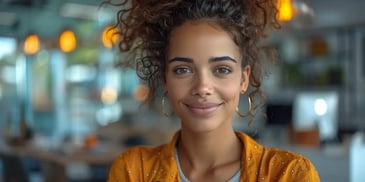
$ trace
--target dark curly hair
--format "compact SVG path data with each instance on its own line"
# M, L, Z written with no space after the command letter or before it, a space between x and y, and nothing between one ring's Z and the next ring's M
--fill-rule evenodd
M127 59L121 61L120 64L136 66L136 70L139 77L148 84L150 90L147 103L152 106L157 95L157 91L163 81L165 81L164 74L166 65L165 61L171 30L189 20L209 19L214 21L222 28L231 34L235 43L240 47L243 57L242 66L251 65L250 86L250 92L249 94L251 98L264 98L260 88L261 87L262 73L261 66L263 59L260 59L261 52L268 52L264 47L259 47L259 41L266 36L266 32L267 28L279 28L280 26L276 18L277 11L274 0L130 0L122 0L121 4L112 3L111 0L106 2L120 7L117 16L117 20L116 26L120 31L121 40L119 44L120 51L129 53ZM262 103L253 99L253 108L257 108Z

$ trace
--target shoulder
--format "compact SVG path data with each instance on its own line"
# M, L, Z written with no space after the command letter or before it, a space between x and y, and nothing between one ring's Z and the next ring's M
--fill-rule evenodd
M285 181L320 181L317 170L309 159L302 155L291 151L276 148L264 147L263 150L261 166L262 167L266 168L267 171L271 171L267 174L271 174L275 178Z
M269 158L273 158L284 161L290 161L295 160L306 159L304 156L298 153L293 152L288 150L279 149L279 148L268 147L264 146L263 148L264 154L264 156Z
M152 160L156 158L161 158L158 156L161 156L163 151L166 147L166 143L165 145L155 146L138 146L129 148L124 151L120 156L116 158L116 161L122 161L130 163L134 163L138 161L140 162L146 160Z
M237 131L237 136L240 138L244 145L243 159L243 163L245 166L245 168L250 170L252 175L254 175L251 181L255 181L254 179L257 177L261 179L269 179L272 181L320 181L317 171L314 166L309 159L302 155L288 150L284 150L277 148L267 147L260 144L245 134Z
M284 150L277 148L270 147L264 146L258 143L247 135L243 133L237 133L240 138L244 144L245 148L244 157L247 159L253 159L258 167L259 165L261 169L275 170L275 172L284 174L289 168L294 166L297 168L302 169L313 168L312 163L306 157L302 155L288 150Z
M157 147L147 146L140 146L132 147L127 149L118 156L114 160L109 172L108 182L115 181L131 181L138 179L142 179L141 175L141 171L147 170L151 170L153 166L161 161L162 150L167 146L165 145L155 146Z
M258 143L254 140L245 134L243 133L238 132L237 134L241 139L244 144L245 148L246 155L253 156L256 160L261 162L261 164L266 164L270 166L278 165L282 166L286 166L290 164L296 164L296 166L306 167L310 167L313 166L309 159L302 155L288 150L284 150L282 149L264 146Z

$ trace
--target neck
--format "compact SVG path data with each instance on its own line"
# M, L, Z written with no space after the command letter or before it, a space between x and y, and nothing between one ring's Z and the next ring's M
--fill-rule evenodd
M196 133L187 132L181 131L181 137L178 146L179 158L188 165L192 168L208 169L217 166L236 161L241 158L242 145L240 141L237 137L233 129L229 130L209 132L196 134Z

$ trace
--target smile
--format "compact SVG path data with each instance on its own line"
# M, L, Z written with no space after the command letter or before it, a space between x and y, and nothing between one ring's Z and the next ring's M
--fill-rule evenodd
M212 114L213 113L219 108L220 104L187 104L188 109L194 114L203 116L207 116Z

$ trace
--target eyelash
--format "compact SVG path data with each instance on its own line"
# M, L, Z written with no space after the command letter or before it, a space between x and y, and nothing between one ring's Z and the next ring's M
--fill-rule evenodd
M221 67L216 67L214 71L215 74L221 74L226 75L231 73L232 71L233 70L229 67L225 66L219 66ZM191 68L189 67L185 67L185 66L183 67L176 67L173 71L175 74L180 75L188 73L192 73L193 72Z
M178 67L173 70L174 73L178 75L186 74L186 73L190 72L191 74L192 70L191 72L191 68L187 67L183 66L185 67Z
M226 75L231 73L232 71L232 69L226 66L223 66L219 67L215 69L215 73L222 74Z

